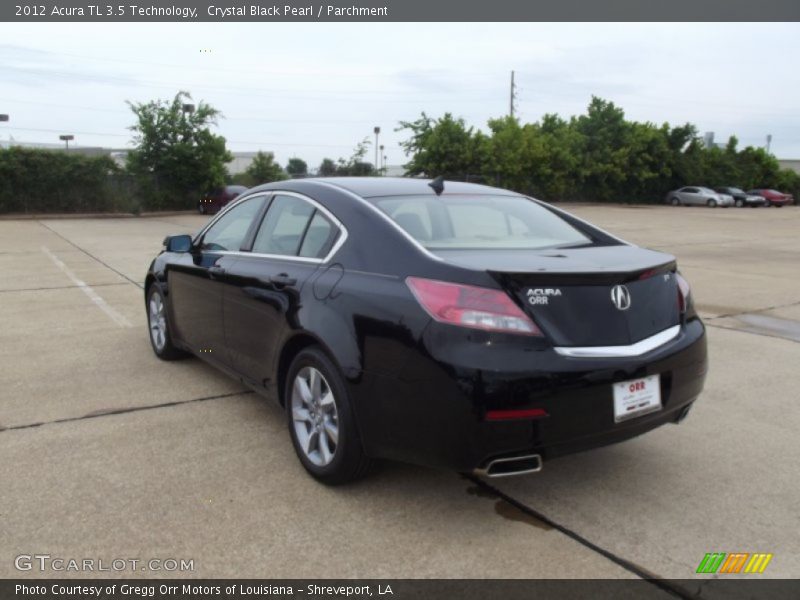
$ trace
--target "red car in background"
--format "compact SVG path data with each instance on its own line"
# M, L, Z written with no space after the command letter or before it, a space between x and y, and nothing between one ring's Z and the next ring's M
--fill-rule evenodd
M247 187L239 185L229 185L216 189L202 198L198 204L198 211L202 214L215 214L221 209L234 199L247 190Z
M758 195L765 198L767 207L773 206L780 207L787 204L794 204L794 199L792 195L783 193L772 189L754 189L747 192L749 194Z

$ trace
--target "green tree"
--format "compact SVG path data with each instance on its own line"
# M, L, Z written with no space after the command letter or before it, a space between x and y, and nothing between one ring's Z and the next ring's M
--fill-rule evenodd
M376 174L376 170L373 164L364 160L371 142L366 138L357 144L352 155L348 159L340 158L337 165L336 170L337 175L346 176L371 176Z
M410 130L411 137L401 144L407 154L411 156L411 161L404 166L409 175L424 175L429 177L444 176L450 179L469 179L480 173L485 164L486 136L467 126L462 118L456 119L448 112L439 120L432 119L423 112L420 118L413 122L401 121L396 131Z
M324 158L318 168L317 174L322 177L326 177L333 176L337 174L337 165L332 159L328 158Z
M145 103L128 103L137 120L136 124L130 127L134 134L135 149L127 154L127 170L138 179L143 193L148 199L148 205L158 208L194 206L200 196L211 188L224 184L227 177L226 163L234 158L226 148L225 139L211 131L211 126L215 126L222 115L217 109L200 101L192 112L183 109L192 99L188 92L181 91L170 101L156 100Z
M281 181L287 179L287 174L279 164L275 162L273 153L259 151L245 171L245 174L249 180L249 186L252 186L275 181Z
M286 172L293 178L305 177L308 173L308 167L306 162L299 158L291 158L288 162L286 168Z

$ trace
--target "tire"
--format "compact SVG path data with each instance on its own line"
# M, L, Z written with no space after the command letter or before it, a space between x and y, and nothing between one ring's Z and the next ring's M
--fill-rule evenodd
M708 207L711 208L715 208L717 205L717 201L712 198L713 199L708 199L707 204Z
M744 207L744 201L740 199L736 199L738 200L735 200L735 205L737 208L741 208Z
M676 197L672 197L670 200L671 205L674 206L680 206L681 204L680 200Z
M148 319L148 328L150 341L154 352L159 359L170 361L187 357L188 353L173 345L167 320L166 302L161 288L157 283L153 283L148 291L146 307Z
M339 370L319 348L312 346L301 351L293 360L287 374L284 395L289 431L295 451L302 465L311 476L326 485L337 485L357 480L368 474L373 461L365 455L359 433L356 426L351 401Z
M778 208L782 208L784 205L783 203L779 203L774 205Z

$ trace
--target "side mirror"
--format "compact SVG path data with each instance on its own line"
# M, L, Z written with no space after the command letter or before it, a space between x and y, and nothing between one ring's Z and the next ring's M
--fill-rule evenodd
M164 240L164 246L166 247L166 251L171 252L187 252L191 250L192 246L192 236L188 235L176 235L172 236L167 236Z

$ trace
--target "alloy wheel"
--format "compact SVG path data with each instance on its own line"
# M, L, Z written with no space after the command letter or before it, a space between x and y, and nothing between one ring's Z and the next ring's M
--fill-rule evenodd
M154 345L159 352L164 348L166 341L166 320L163 301L161 295L156 292L151 296L149 304L149 321L151 337Z
M322 373L314 367L306 366L299 370L292 385L291 405L292 419L297 441L307 459L316 466L323 467L331 463L336 453L339 437L339 422L337 404L332 390Z

